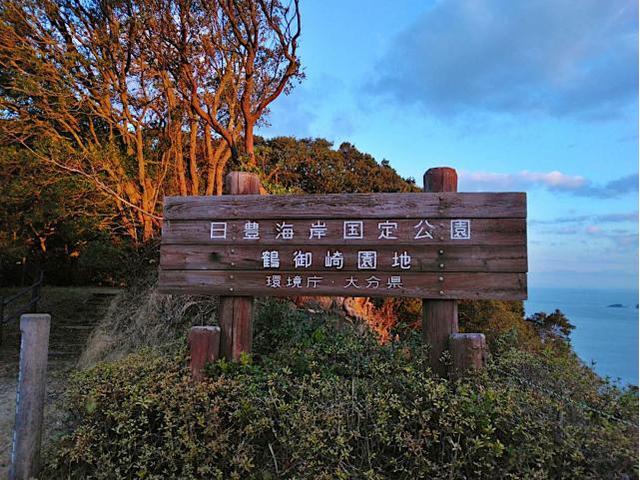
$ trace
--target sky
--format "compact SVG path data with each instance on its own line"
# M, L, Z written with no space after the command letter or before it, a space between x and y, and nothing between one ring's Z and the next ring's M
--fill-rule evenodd
M290 94L275 100L266 125L256 132L264 136L324 137L337 146L346 141L381 161L386 158L402 177L414 177L421 186L423 173L431 167L450 166L459 172L459 191L527 191L528 204L529 285L535 287L638 288L638 8L635 0L543 0L529 1L493 0L395 0L302 0L302 34L300 54L306 77Z

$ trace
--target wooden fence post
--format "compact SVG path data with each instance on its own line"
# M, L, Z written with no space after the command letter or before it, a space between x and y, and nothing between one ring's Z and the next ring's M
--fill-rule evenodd
M253 297L248 296L224 297L220 297L219 313L219 322L221 330L221 353L227 360L238 361L243 352L251 353L253 322ZM244 172L230 172L225 179L225 189L228 194L235 195L260 194L261 183L259 177L255 174Z
M193 326L190 331L188 340L189 344L190 358L190 369L193 381L200 382L204 377L204 368L206 363L215 361L219 358L220 344L220 328L216 326Z
M21 339L19 375L16 403L16 412L9 480L26 480L37 476L39 468L39 459L43 419L43 413L46 390L46 376L48 348L50 325L50 314L23 314L20 320Z
M450 335L449 340L449 347L452 359L452 376L457 377L462 376L468 369L481 369L486 366L487 354L486 340L484 334L478 333L455 333Z
M435 372L442 375L446 374L446 367L440 361L440 357L448 345L449 335L458 332L458 311L457 300L448 300L423 299L423 308L422 330L424 341L431 346L431 366ZM455 169L445 167L428 169L424 176L424 192L457 192L457 174ZM447 247L443 247L440 251L444 254Z

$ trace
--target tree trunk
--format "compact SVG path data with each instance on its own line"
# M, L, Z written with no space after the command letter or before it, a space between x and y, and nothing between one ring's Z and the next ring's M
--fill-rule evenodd
M256 167L256 160L254 146L254 128L255 120L246 120L244 132L244 136L245 150L247 157L247 165L250 167Z
M141 203L140 222L143 226L143 241L147 241L154 237L152 218L148 214L153 212L153 207L152 203L153 193L151 190L151 183L147 177L146 166L146 160L144 154L144 146L142 132L142 127L136 126L136 155L138 163L138 179L141 189Z
M220 159L217 163L216 170L216 190L215 195L223 195L223 178L226 165L231 156L231 152L229 150L225 150L225 151Z
M205 153L207 160L207 173L205 191L205 195L213 195L215 184L215 175L217 160L219 157L219 147L214 154L211 138L210 126L205 121L204 129Z
M183 153L182 133L179 123L174 128L174 135L175 135L173 148L174 152L174 158L178 183L180 195L185 196L188 194L185 172Z
M143 215L143 241L146 241L145 242L150 240L154 237L153 220L149 215Z
M191 181L191 195L198 195L199 191L199 177L197 165L197 144L198 122L196 118L192 114L190 125L190 134L189 157L189 166Z

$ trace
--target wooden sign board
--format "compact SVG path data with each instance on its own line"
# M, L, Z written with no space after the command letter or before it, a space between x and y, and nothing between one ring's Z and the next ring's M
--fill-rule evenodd
M290 196L232 195L212 197L166 197L161 249L160 290L166 293L179 293L257 296L333 295L338 296L387 296L444 299L492 299L513 300L526 299L527 252L526 247L526 197L524 193L390 193L386 194L347 194Z

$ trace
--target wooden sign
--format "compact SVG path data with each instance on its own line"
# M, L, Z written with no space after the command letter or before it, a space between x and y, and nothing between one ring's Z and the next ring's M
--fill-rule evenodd
M229 296L294 296L298 295L389 296L440 299L492 299L513 300L526 299L526 197L524 193L390 193L380 194L289 195L285 196L235 195L211 197L166 197L161 250L160 291L168 293L215 294Z

